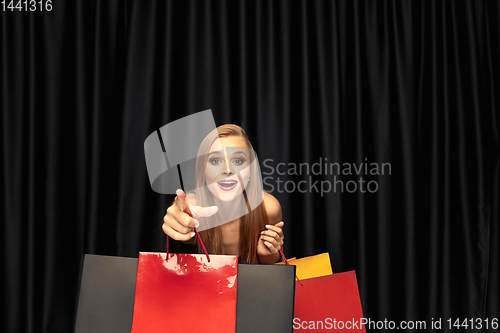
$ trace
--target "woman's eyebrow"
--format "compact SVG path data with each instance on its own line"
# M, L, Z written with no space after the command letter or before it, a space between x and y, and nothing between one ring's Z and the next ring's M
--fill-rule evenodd
M234 154L232 155L239 153L244 154L242 155L246 155L247 154L243 151L237 151L232 153Z
M209 153L209 156L213 154L221 154L221 151L213 151Z

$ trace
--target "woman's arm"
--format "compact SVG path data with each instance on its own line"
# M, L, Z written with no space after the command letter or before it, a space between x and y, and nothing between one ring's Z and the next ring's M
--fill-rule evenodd
M279 202L275 197L268 193L264 192L264 201L269 225L266 226L266 230L262 232L258 242L257 253L259 263L266 264L270 264L278 262L280 259L280 255L279 250L282 249L284 242L283 228L284 222L281 221L282 215L281 206Z

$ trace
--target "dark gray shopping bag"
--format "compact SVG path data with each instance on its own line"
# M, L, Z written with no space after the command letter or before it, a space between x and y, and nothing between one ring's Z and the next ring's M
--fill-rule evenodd
M131 333L133 312L138 260L137 258L129 258L93 255L85 254L83 261L83 267L82 269L75 327L75 333Z
M256 265L238 264L238 271L237 321L236 326L236 333L268 333L293 332L294 303L295 285L296 267L292 265Z

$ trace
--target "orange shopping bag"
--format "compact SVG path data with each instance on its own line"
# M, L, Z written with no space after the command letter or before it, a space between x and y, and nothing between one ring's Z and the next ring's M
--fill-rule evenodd
M296 273L297 277L301 280L316 277L328 275L332 274L331 262L330 261L329 253L325 253L317 255L306 257L299 259L292 259L288 260L288 264L296 266ZM277 264L286 264L281 262Z

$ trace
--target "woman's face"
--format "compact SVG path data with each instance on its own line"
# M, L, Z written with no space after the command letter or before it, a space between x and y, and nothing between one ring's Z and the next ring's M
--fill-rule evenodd
M230 202L240 195L242 195L242 190L247 186L250 176L250 165L251 163L249 154L250 149L243 138L239 137L225 137L216 139L210 149L205 170L205 174L207 186L211 193L220 200L226 202ZM243 181L243 186L240 182Z

